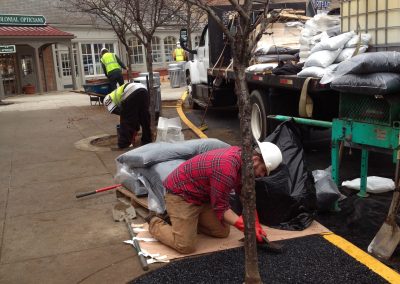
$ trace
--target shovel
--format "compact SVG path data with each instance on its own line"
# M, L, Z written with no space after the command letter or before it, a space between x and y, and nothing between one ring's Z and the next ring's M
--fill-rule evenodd
M374 255L379 258L386 260L390 258L397 246L400 241L400 229L396 221L397 214L400 204L400 186L399 181L400 159L400 150L398 150L397 155L396 169L395 178L395 183L396 187L394 192L392 201L390 206L388 215L385 221L380 229L368 247L368 252ZM399 138L399 144L400 142L400 136Z
M114 206L113 211L113 215L114 221L124 221L126 225L131 237L133 241L134 246L133 246L137 253L143 270L146 271L149 269L147 261L142 252L139 243L136 239L133 239L136 237L131 226L131 220L136 217L136 213L134 207L121 203L119 203Z

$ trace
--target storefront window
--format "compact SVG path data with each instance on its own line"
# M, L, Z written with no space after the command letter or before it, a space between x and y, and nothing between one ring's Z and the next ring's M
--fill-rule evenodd
M21 67L23 76L27 76L33 73L33 69L32 58L31 56L22 56L21 63Z
M103 47L107 48L110 52L114 52L114 45L111 43L89 43L85 44L81 44L82 54L82 59L84 71L85 76L96 75L102 75L104 74L101 66L100 59L100 52Z
M136 37L133 37L129 42L129 44L132 49L133 54L132 57L132 63L135 64L143 64L144 62L144 58L143 45L141 45Z
M153 37L152 40L152 53L153 63L161 63L162 61L161 43L161 42L159 37Z
M176 38L172 36L169 36L164 39L164 53L166 62L170 62L173 61L172 55L173 51L176 47L176 42L177 42Z

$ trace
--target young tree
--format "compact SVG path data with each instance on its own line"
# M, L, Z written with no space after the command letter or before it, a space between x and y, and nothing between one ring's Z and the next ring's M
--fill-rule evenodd
M243 163L242 170L242 188L243 212L245 220L245 266L246 270L245 283L261 283L260 273L259 275L256 241L255 236L255 218L254 213L256 209L255 202L255 187L253 166L252 159L252 146L253 142L250 128L251 109L249 95L249 91L245 79L245 70L249 63L251 51L262 35L267 23L266 18L266 12L268 9L269 0L263 1L264 12L258 17L256 22L253 24L251 15L253 8L253 0L227 0L232 6L232 10L236 11L235 24L235 29L229 30L224 24L223 20L218 16L213 8L213 4L222 1L210 0L187 0L187 2L197 6L207 12L208 16L212 18L218 25L225 35L230 45L233 62L233 67L235 74L235 90L238 100L241 133L242 159ZM260 24L259 32L254 36L255 27Z

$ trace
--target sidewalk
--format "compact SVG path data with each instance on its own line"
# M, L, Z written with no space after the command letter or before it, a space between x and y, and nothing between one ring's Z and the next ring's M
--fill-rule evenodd
M114 184L115 164L114 159L123 152L116 151L93 152L77 150L73 143L85 138L102 134L114 134L118 116L108 114L102 106L90 106L88 95L67 92L32 95L11 97L3 100L14 104L0 106L0 283L125 283L143 273L134 250L122 242L130 238L124 223L114 223L111 209L116 201L114 190L80 199L75 198L75 193L90 191ZM162 83L162 100L175 100L181 96L185 88L172 89ZM152 265L151 270L160 266Z

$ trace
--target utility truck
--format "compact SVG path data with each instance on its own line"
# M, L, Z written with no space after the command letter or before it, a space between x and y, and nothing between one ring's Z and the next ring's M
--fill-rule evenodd
M278 122L268 119L269 115L299 116L299 107L312 100L313 106L312 115L307 115L313 119L330 121L338 115L338 109L339 97L338 93L332 90L326 85L321 85L318 78L308 79L294 75L276 75L253 71L246 71L246 77L252 106L251 119L251 130L255 139L262 140L271 132ZM231 66L230 47L226 46L223 33L214 20L209 16L208 23L202 32L199 44L194 50L185 49L192 54L193 59L186 64L186 75L189 93L188 100L191 107L196 108L235 106L237 101L234 90L234 83L235 75ZM235 29L234 22L229 20L231 6L219 6L214 10L220 18L224 20L228 28ZM269 10L287 8L306 11L306 1L301 2L281 4L270 4ZM186 48L187 36L187 30L182 28L180 36L182 46ZM255 20L259 12L255 8L253 17Z

